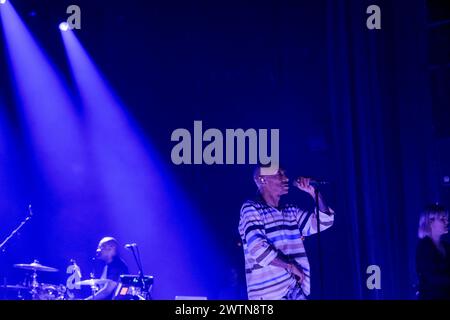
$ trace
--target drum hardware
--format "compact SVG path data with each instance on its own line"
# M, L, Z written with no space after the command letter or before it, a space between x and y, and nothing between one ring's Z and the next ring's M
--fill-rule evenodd
M151 300L151 291L154 281L153 276L133 275L121 275L120 279L114 294L113 300Z
M35 295L33 295L33 300L66 300L66 290L65 286L61 285L57 285L42 283L40 283L38 287L35 290Z
M29 291L29 287L21 285L2 285L1 287L0 285L0 290L4 291L5 295L8 291L13 291L17 292L15 294L18 300L24 300L23 293L28 293Z
M97 279L91 278L91 279L75 282L75 285L86 286L101 286L111 281L112 280L106 279Z
M28 290L29 288L29 287L21 285L3 285L5 286L0 286L0 289L11 290Z
M13 291L17 291L16 297L21 300L71 300L76 299L76 293L70 290L75 286L88 286L91 288L93 296L97 295L102 287L113 281L108 279L96 279L91 273L91 279L80 281L75 281L81 278L81 272L75 261L71 260L71 264L65 273L72 274L66 281L66 286L39 282L39 272L58 272L58 269L48 266L42 265L39 261L35 260L31 263L25 264L13 264L14 268L29 271L26 276L22 284L16 285L6 285L6 278L4 286L0 285L0 290ZM119 300L147 300L151 299L151 292L153 284L153 277L144 275L138 247L136 244L133 244L124 246L132 252L139 270L139 275L121 275L116 289L114 293L114 299ZM31 206L29 208L30 215L0 244L0 251L4 251L4 246L25 224L32 217Z
M9 291L17 291L17 299L22 300L69 300L70 296L66 296L67 291L65 285L58 285L43 283L36 283L32 286L16 285L10 285L0 286L0 288Z
M32 271L31 278L31 282L28 282L28 286L25 286L29 291L32 300L54 300L58 297L61 297L56 286L49 284L39 283L38 278L38 272L57 272L58 269L40 264L38 260L34 260L31 264L14 264L14 267L19 269ZM27 284L26 280L24 284Z
M133 255L135 261L138 268L138 275L121 275L120 280L115 292L113 299L125 299L129 298L141 300L151 300L151 292L153 285L153 276L146 276L144 272L140 255L139 246L135 243L134 243L124 245L126 249L130 250Z
M78 286L88 286L90 287L92 292L92 296L95 296L98 292L100 289L100 287L102 287L107 284L107 283L112 281L113 280L105 279L97 279L93 278L93 274L91 272L91 279L75 282L75 285Z

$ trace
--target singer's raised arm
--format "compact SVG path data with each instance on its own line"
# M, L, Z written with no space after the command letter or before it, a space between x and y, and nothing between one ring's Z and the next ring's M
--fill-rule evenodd
M316 201L316 197L317 195L317 201L316 205L319 209L320 231L326 230L332 226L334 221L334 211L327 205L320 192L319 191L316 196L316 189L310 184L310 179L308 178L301 177L295 180L294 185L299 189L307 193ZM298 208L295 212L298 225L301 232L303 236L308 236L314 234L318 232L317 223L317 217L314 211L309 212Z
M317 223L317 217L315 211L305 211L299 208L296 212L296 219L299 226L302 236L309 236L314 234L318 232ZM318 207L320 208L319 214L320 224L320 231L324 231L332 226L334 222L334 212L331 208L327 207L328 211L322 211L323 208Z

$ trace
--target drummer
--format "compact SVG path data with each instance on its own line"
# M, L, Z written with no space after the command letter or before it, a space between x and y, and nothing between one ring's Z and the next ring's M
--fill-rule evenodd
M111 300L114 294L114 292L118 284L119 279L121 274L128 274L128 268L125 262L119 257L119 243L112 237L104 237L99 243L96 252L96 261L98 262L94 270L94 277L98 279L108 279L105 285L98 291L94 294L85 299L87 300Z

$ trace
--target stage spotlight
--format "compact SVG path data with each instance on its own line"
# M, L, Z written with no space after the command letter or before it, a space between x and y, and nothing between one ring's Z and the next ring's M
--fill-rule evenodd
M67 31L69 28L69 24L67 22L63 22L59 24L59 29L62 31ZM0 0L1 1L3 0Z
M0 5L7 3L6 2L6 0L0 0Z

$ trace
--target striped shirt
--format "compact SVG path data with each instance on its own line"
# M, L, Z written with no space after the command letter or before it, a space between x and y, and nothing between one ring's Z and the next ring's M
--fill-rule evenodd
M245 260L246 275L248 298L252 300L266 299L271 300L278 300L284 297L296 283L295 277L283 268L271 265L271 261L279 255L290 261L294 260L303 270L305 278L301 285L302 290L306 296L310 294L310 267L303 243L303 237L317 233L317 221L315 213L302 210L293 205L284 205L279 209L269 206L262 200L250 200L245 202L241 209L239 227L239 231L243 244ZM320 231L325 230L332 226L334 219L334 213L331 209L329 214L320 212Z

